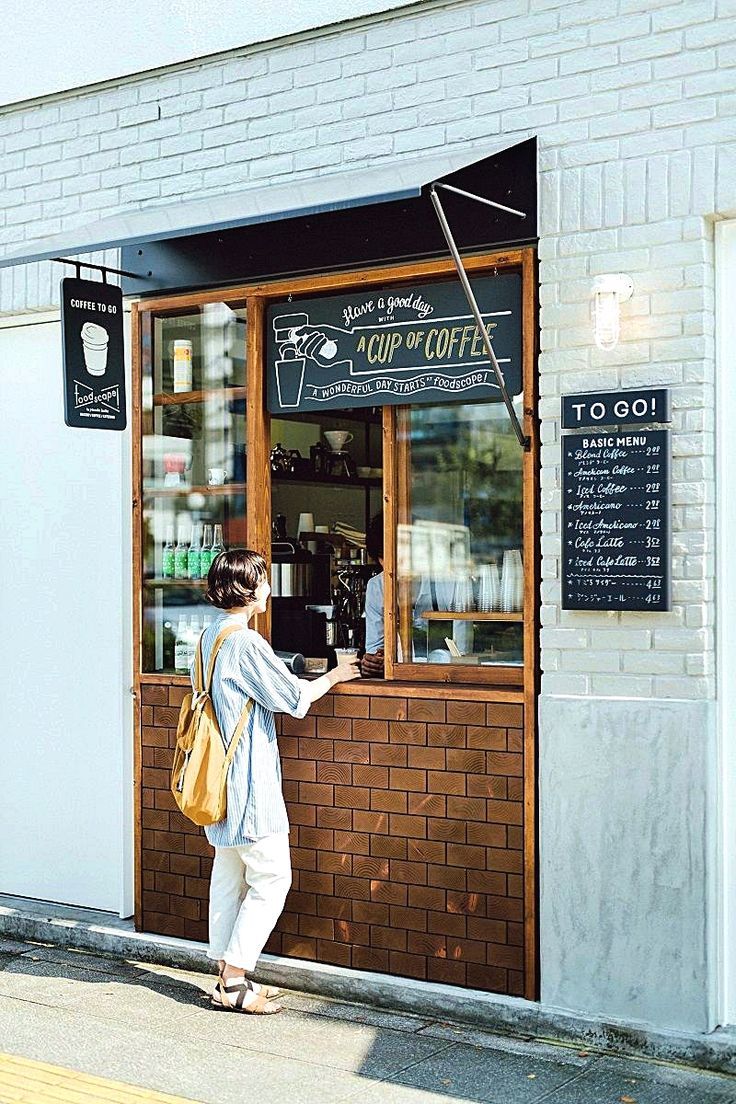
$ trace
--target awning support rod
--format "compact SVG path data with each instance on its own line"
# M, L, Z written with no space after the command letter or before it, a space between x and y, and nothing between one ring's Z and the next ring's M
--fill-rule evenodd
M526 214L519 210L509 207L467 191L453 186L442 183L435 183L433 187L443 189L476 201L511 214L517 215L521 218L527 218Z
M107 266L103 266L74 260L66 258L55 257L50 259L54 262L70 265L75 267L77 271L77 278L79 278L81 268L91 269L102 272L106 283L106 274L111 273L135 279L147 279L143 275L130 272L125 270L121 270Z
M522 448L528 450L531 446L531 440L524 433L505 383L504 377L492 346L491 340L484 322L459 252L437 192L437 187L443 187L509 212L525 217L523 213L511 209L454 188L450 186L434 183L430 189L430 196L450 251L467 300L480 332L515 434Z

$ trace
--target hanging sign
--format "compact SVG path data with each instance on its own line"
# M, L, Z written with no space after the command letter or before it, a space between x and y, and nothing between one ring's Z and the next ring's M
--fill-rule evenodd
M62 329L64 377L65 422L69 427L123 430L126 426L123 326L123 297L120 287L94 281L66 278L62 282Z
M588 426L603 426L671 422L670 393L668 388L647 389L583 394L563 396L562 411L562 429L577 429Z
M562 437L563 482L562 587L562 608L572 610L621 610L666 611L670 609L670 430L642 430L612 433L591 431Z
M272 304L267 313L268 406L272 413L455 401L501 400L501 392L459 280L444 281ZM510 395L519 395L522 389L521 277L513 272L472 280L472 286Z

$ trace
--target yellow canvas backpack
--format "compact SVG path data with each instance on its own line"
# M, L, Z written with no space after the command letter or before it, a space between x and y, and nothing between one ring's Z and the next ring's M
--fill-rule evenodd
M195 689L184 698L180 710L171 779L171 790L178 807L185 816L199 826L214 824L223 819L227 812L227 773L254 702L249 699L241 714L226 752L211 695L211 690L216 658L222 644L229 635L241 629L241 625L230 625L219 633L212 647L206 684L203 680L202 635L199 640L195 663Z

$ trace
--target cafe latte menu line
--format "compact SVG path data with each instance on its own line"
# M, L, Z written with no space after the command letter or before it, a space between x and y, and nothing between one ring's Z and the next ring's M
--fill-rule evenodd
M619 432L603 431L569 435L562 438L563 479L563 608L573 610L624 610L665 611L670 609L670 430L630 430Z

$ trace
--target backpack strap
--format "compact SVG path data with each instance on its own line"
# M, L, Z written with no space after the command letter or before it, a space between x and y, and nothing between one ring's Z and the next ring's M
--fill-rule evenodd
M195 655L194 684L194 689L195 693L201 693L203 690L203 667L202 644L202 639L204 634L203 631L200 635Z
M208 668L206 685L203 680L203 655L202 648L203 632L200 636L195 661L195 676L196 690L200 692L205 690L210 693L213 679L215 662L220 648L227 637L238 631L242 631L243 625L230 625L222 629L218 634L212 646Z
M243 731L252 711L254 702L249 698L245 705L237 724L227 749L223 766L223 771L226 775L231 762L233 758Z
M233 735L228 745L223 766L223 771L227 772L241 737L254 705L253 699L249 698L246 703L237 722ZM235 632L241 631L242 625L230 625L222 629L215 639L210 656L206 688L209 695L211 691L215 661L220 648L226 639ZM195 679L200 690L204 689L202 678L203 663L202 648L202 634L200 638L196 656Z

